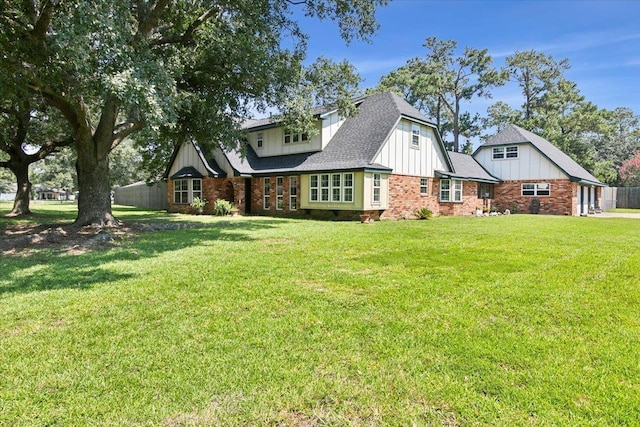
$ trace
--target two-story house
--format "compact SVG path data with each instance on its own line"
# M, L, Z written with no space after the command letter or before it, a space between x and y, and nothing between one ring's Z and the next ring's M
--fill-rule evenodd
M353 219L365 213L375 219L412 217L416 209L427 207L436 214L455 215L472 214L483 207L483 186L497 184L500 180L491 175L470 156L446 151L435 125L416 109L395 94L387 92L364 97L356 102L357 114L347 118L341 117L335 108L319 108L314 111L318 129L316 135L292 134L275 118L249 121L245 125L247 140L243 152L218 148L203 152L196 143L188 142L175 151L165 173L168 184L169 212L187 212L194 197L203 197L210 202L204 212L212 212L214 200L223 199L233 202L242 213L249 214Z
M519 212L548 214L583 215L596 211L601 199L599 188L606 186L562 151L545 139L516 125L510 125L491 137L474 152L473 157L492 175L501 179L502 183L494 186L493 191L488 197L493 198L493 203L503 209L517 210Z

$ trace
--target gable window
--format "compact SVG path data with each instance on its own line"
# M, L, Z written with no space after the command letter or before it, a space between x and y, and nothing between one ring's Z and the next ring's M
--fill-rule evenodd
M292 176L289 180L289 199L290 197L289 209L293 211L298 209L297 208L297 184L298 180L296 176Z
M310 201L315 202L353 202L353 191L354 182L353 173L336 173L332 174L310 175Z
M506 147L494 147L492 150L492 159L518 158L518 146L510 146Z
M411 146L415 148L419 148L420 144L420 136L421 130L419 125L418 125L413 124L412 127Z
M420 178L420 193L421 195L425 195L428 194L428 178Z
M283 201L284 193L284 178L282 177L276 177L276 210L283 210L284 206L284 199Z
M257 148L263 148L263 134L264 133L261 132L257 133Z
M521 186L521 192L522 196L550 196L550 183L523 183Z
M381 199L381 174L379 173L374 173L373 176L373 187L372 200L373 204L379 204Z
M309 139L307 134L305 133L293 133L289 130L285 130L284 133L284 144L288 144L302 142L307 142Z
M263 209L267 210L270 209L270 178L266 177L265 177L263 181Z
M194 197L202 198L202 180L198 178L196 179L178 179L174 180L174 195L173 204L188 204L192 202Z
M440 181L440 201L445 202L462 202L462 193L463 185L461 180L456 180L444 179Z
M516 146L509 146L511 147L506 147L505 154L506 152L506 158L517 158L518 156L518 147Z

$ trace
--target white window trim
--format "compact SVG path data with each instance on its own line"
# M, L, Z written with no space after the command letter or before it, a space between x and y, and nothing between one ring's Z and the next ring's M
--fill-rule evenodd
M461 203L463 200L463 181L454 179L444 179L440 181L439 202L455 203ZM444 191L443 186L444 181L449 183L449 188L445 190L448 192L448 199L443 198Z
M262 149L264 144L264 136L262 132L258 132L257 135L256 147L259 149Z
M355 178L353 172L348 172L344 173L314 174L309 176L309 201L316 203L353 203L354 197L354 182ZM335 185L334 179L335 175L340 177L340 185ZM334 200L334 190L339 190L339 200ZM322 186L324 176L327 176L327 186ZM349 176L350 178L351 185L346 185L346 177ZM323 199L323 190L326 190L327 198ZM314 179L315 178L316 186L313 185ZM316 195L314 198L314 190L316 190ZM348 192L351 197L346 197ZM351 190L349 192L345 190Z
M173 204L187 205L192 203L194 197L203 198L202 178L180 178L172 180L174 184L173 193ZM179 182L186 182L187 184L185 190L181 190L178 192L187 194L187 202L176 202L176 184ZM193 185L196 181L200 183L200 190L194 190L194 185Z
M421 177L420 180L419 189L419 193L422 195L428 195L428 190L429 182L427 177ZM425 182L425 184L423 184L423 179ZM423 190L424 188L424 192Z
M526 197L551 197L551 184L544 182L529 182L527 183L521 183L521 196ZM528 189L525 191L532 191L534 194L524 194L525 190L525 185L534 187L532 189ZM549 194L540 194L540 192L545 193Z
M297 211L298 202L298 191L297 186L298 180L297 176L291 176L289 179L289 211Z
M372 180L372 205L381 205L381 196L382 178L380 173L373 173Z
M264 179L263 177L263 210L269 210L271 206L270 203L271 182L269 177L265 177Z
M277 177L276 178L276 204L275 206L276 210L283 210L284 208L284 177L280 176L279 176Z
M519 148L516 144L511 146L501 146L492 148L492 160L504 160L517 159L519 156ZM513 154L515 151L515 156L507 154Z
M283 136L283 144L288 145L306 143L310 141L308 134L304 133L293 133L285 130Z
M420 126L416 124L412 124L410 146L417 149L420 148L421 136L421 128Z

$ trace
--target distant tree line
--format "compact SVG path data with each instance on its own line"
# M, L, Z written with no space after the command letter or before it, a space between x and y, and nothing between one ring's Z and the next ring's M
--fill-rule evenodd
M406 64L382 77L374 91L393 90L421 111L434 120L442 136L454 151L472 152L470 138L486 138L508 124L515 124L537 134L553 143L602 181L612 186L629 185L639 180L633 178L634 167L625 166L640 150L640 118L630 108L620 107L613 110L601 109L584 97L576 84L565 77L565 72L571 68L567 59L556 60L550 55L534 51L518 51L506 58L504 67L498 69L492 66L492 59L487 49L466 48L461 52L457 52L457 43L452 40L443 41L429 36L424 44L426 56L409 59ZM499 101L489 107L486 116L468 113L469 102L478 97L492 98L492 89L505 85L517 85L522 96L522 103L519 108L513 108L503 101ZM467 141L461 147L461 136Z

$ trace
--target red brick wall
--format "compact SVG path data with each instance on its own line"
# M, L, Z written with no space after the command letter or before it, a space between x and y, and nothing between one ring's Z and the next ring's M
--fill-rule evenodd
M202 177L202 188L203 196L208 202L203 211L204 214L214 214L214 202L219 199L223 199L231 202L243 213L245 209L245 203L244 199L245 191L245 182L244 178L222 178ZM188 204L173 204L173 180L169 179L167 183L168 199L168 212L191 213L195 213L194 209Z
M498 210L503 211L508 208L513 212L516 205L518 213L530 213L530 208L533 197L537 197L540 202L540 214L569 215L577 215L577 193L578 185L568 179L558 179L556 180L544 180L534 181L530 180L520 181L509 181L495 185L495 190L493 204ZM534 183L537 182L544 182L550 184L550 196L521 196L521 185L524 183Z
M381 215L381 219L415 218L414 213L419 208L426 207L432 211L434 215L474 215L476 209L482 209L482 200L477 198L478 186L477 182L463 181L463 202L439 202L440 179L428 178L428 189L427 194L420 194L420 177L400 175L389 175L389 208Z

